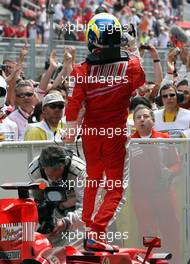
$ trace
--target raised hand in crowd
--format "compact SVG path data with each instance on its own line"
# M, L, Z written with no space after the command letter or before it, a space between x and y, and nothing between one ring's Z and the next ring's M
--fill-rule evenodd
M19 57L18 64L23 64L26 57L28 53L28 45L29 44L25 43L24 47L21 48L19 53Z
M166 63L167 61L166 67L167 65L167 73L173 75L173 74L175 70L176 59L179 52L179 49L177 48L171 48L168 53Z
M73 67L72 67L75 62L76 52L75 48L71 46L66 48L65 47L64 58L64 67L66 71L66 74L69 75L73 69Z
M163 74L161 65L160 60L159 54L157 49L153 45L149 45L150 49L148 50L153 61L154 69L154 81L155 85L160 85L161 82L163 78Z
M186 47L182 47L184 48L181 48L179 55L182 62L182 64L186 65L187 61L188 53L188 49Z
M149 96L149 99L152 103L154 100L154 99L158 92L161 81L162 83L163 76L162 67L160 61L158 50L152 45L141 45L139 49L141 57L143 57L145 52L145 50L149 53L151 58L152 58L153 63L154 75L154 85L151 90L151 92Z
M63 84L72 71L73 67L73 65L75 62L76 53L76 49L74 47L70 46L64 49L63 63L63 67L62 69L56 78L53 83L53 86L54 88Z
M48 88L51 78L52 74L53 74L57 67L57 58L56 51L54 50L52 50L50 54L49 61L50 62L49 66L47 70L43 75L40 82L39 89L46 92L47 91L49 87Z
M15 106L15 89L16 83L20 78L21 80L20 74L21 76L22 69L22 65L20 64L16 64L16 65L13 72L7 77L6 81L9 86L8 90L7 91L7 103L11 105L11 106Z
M58 65L57 61L57 57L56 50L52 50L52 52L50 54L50 59L49 57L50 61L50 65L49 68L51 68L56 69Z

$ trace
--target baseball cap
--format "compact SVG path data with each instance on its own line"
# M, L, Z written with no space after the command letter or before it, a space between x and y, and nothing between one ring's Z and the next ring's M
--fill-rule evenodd
M52 93L48 94L43 98L42 103L42 107L44 107L46 105L57 102L63 102L64 105L65 102L61 94L54 92L56 93Z

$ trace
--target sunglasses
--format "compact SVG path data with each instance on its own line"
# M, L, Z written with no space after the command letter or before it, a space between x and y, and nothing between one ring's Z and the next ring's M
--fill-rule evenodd
M174 93L169 93L171 94L166 94L162 95L162 98L172 98L176 96L176 94Z
M16 94L16 96L20 98L31 97L35 94L34 93L26 92L28 93L24 93Z
M64 108L64 104L58 103L52 103L47 105L52 109L56 109L57 108L61 110Z

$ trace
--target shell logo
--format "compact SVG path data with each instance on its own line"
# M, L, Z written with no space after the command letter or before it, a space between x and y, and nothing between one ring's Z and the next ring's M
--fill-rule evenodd
M104 257L102 260L102 264L110 264L110 259L108 257Z

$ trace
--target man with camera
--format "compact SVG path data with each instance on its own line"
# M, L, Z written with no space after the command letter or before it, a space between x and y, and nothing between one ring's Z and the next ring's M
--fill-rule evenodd
M50 186L61 186L64 196L67 198L62 202L52 204L47 202L44 195L44 191L33 191L32 195L37 202L38 206L39 220L39 227L38 231L46 234L54 246L73 245L80 248L83 237L83 223L81 219L82 209L82 204L83 192L86 175L86 166L83 160L71 151L59 146L50 146L42 150L40 156L35 157L29 166L28 171L29 176L33 182L40 182L45 183Z

